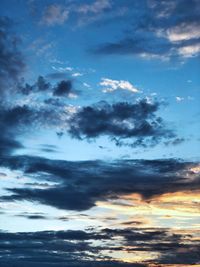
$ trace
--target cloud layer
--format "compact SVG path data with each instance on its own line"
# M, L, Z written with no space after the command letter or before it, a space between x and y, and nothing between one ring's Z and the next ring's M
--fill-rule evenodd
M117 145L121 145L126 144L126 141L130 141L129 146L144 146L154 145L161 141L162 138L171 138L175 136L170 130L166 129L163 120L159 117L155 115L160 105L158 102L150 103L146 100L142 100L132 104L125 102L121 102L111 105L105 102L103 102L93 106L84 107L73 114L69 122L69 133L74 137L80 139L95 138L104 135L109 136L111 140L115 141Z
M105 228L99 231L93 229L90 231L51 231L20 233L12 233L0 232L0 255L2 255L0 262L4 267L11 266L17 267L20 266L35 266L36 263L38 267L55 266L69 266L84 267L88 266L111 267L117 266L118 267L146 267L151 266L151 260L141 263L134 261L130 263L116 255L124 254L129 257L136 255L148 255L153 258L153 255L157 255L155 260L157 264L152 266L165 266L165 264L196 264L199 260L198 250L200 245L198 239L195 246L190 244L194 237L192 232L188 238L185 234L178 233L174 234L170 233L169 229L144 229L140 228L114 229ZM103 245L97 245L97 241L101 241Z
M24 58L18 48L19 39L12 33L12 27L13 23L9 18L5 17L0 17L0 85L1 89L0 90L0 94L5 93L8 89L8 87L12 87L13 83L17 82L18 78L22 74L25 67L25 65Z
M165 193L198 189L200 185L198 175L189 170L197 165L194 163L181 162L174 160L160 160L155 161L135 160L120 160L106 163L99 161L73 162L61 161L54 161L38 157L20 156L8 156L0 159L0 165L14 170L19 170L23 171L25 175L30 175L43 182L43 178L59 183L54 186L45 188L31 188L27 187L17 188L8 188L9 195L0 197L1 201L9 201L24 200L35 201L61 209L82 211L89 209L95 206L97 201L105 201L111 198L120 199L120 195L126 195L134 193L140 194L145 199L150 199L154 197ZM188 176L194 177L194 179L189 179Z
M195 0L188 2L187 0L167 1L159 1L152 0L148 1L136 1L127 4L131 10L133 17L132 22L129 18L129 30L127 34L119 40L113 41L107 41L96 49L96 53L101 54L119 54L123 55L130 54L143 57L148 59L153 58L169 59L178 57L183 58L198 56L200 52L199 11L200 6L199 1Z

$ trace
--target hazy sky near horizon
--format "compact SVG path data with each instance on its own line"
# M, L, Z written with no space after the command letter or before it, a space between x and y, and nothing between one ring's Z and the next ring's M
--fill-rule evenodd
M200 265L200 176L200 122L200 2L196 0L132 0L58 0L2 0L0 6L0 191L0 266L22 266L109 267L175 266Z

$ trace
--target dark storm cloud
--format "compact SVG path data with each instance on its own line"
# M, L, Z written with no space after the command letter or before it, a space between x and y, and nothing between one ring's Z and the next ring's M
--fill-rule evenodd
M189 246L191 245L182 246L180 245L179 249L176 247L173 252L172 250L170 253L166 253L161 256L159 260L160 263L163 264L169 264L173 262L175 264L186 264L188 265L193 264L197 264L200 262L200 258L199 254L200 246L198 243L197 245L193 246L195 245Z
M124 262L117 261L114 256L106 256L106 251L115 252L126 251L132 253L142 251L150 253L153 252L158 252L160 253L156 261L158 263L167 263L171 264L178 263L198 263L199 259L198 253L194 254L194 251L199 249L200 245L198 241L191 245L192 235L188 235L184 243L180 243L185 234L174 234L166 229L148 228L150 229L138 228L130 228L126 229L103 229L98 231L94 229L89 231L72 230L64 231L47 231L20 233L12 233L0 232L0 255L2 255L0 262L4 266L28 266L34 266L37 262L37 266L63 266L67 267L71 266L90 267L96 266L103 267L122 267L126 266L135 267L147 267L150 262L143 263L133 263L129 264ZM99 241L96 244L92 241ZM182 251L179 255L177 251ZM116 245L116 239L119 240ZM182 256L178 259L178 255ZM168 257L168 260L164 260ZM99 243L102 245L97 245Z
M24 95L28 95L32 93L40 93L38 94L47 93L51 93L53 97L54 96L60 97L64 96L68 96L67 97L71 94L69 93L75 93L75 89L74 91L73 86L72 80L63 80L54 85L47 81L47 79L42 76L39 76L37 80L34 84L31 85L27 83L23 84L18 84L18 92L24 94Z
M36 84L38 88L39 91L44 91L49 89L50 85L44 78L45 77L39 76Z
M23 147L22 146L19 142L15 140L15 137L17 132L17 128L19 129L20 126L24 123L29 123L32 115L32 113L26 106L22 107L17 107L9 109L4 108L0 106L0 126L1 130L0 135L0 154L8 154L13 150L19 148Z
M37 117L39 118L36 112L35 111L30 109L26 106L16 106L12 108L11 108L0 106L0 125L1 129L0 136L0 153L1 155L5 154L9 154L16 149L23 147L21 143L15 139L19 136L17 135L23 134L25 129L27 125L30 127L36 119Z
M58 114L54 111L53 113L51 109L45 108L38 108L36 109L28 107L27 105L10 107L2 105L0 104L0 125L1 129L0 134L0 153L1 155L5 154L9 154L16 149L21 148L22 145L17 139L25 133L31 129L39 128L45 125L55 125L59 122L59 118Z
M11 86L12 82L16 82L23 71L25 66L24 59L17 46L19 40L14 36L11 30L13 24L11 20L9 18L5 17L0 17L0 85L1 89L0 90L1 94L6 92L8 89L8 85Z
M37 81L33 84L31 85L27 83L26 82L23 86L23 84L19 84L18 87L18 91L23 94L25 95L29 95L31 93L37 92L41 93L47 91L51 89L51 84L42 76L38 76L38 77Z
M130 3L125 3L129 9L129 15L133 15L123 19L129 24L129 29L123 37L116 41L108 41L98 47L94 52L98 54L130 54L148 57L154 56L159 57L167 57L169 58L187 56L185 57L196 56L200 53L200 36L199 32L200 22L199 16L200 12L200 2L197 0L186 1L188 0L171 0L167 1L146 0Z
M56 96L68 96L72 91L72 82L69 80L65 81L63 81L59 82L55 88L54 89L54 93L52 93Z
M42 158L23 156L8 157L0 158L0 165L15 170L21 170L32 179L44 181L45 178L58 184L43 189L26 187L20 188L11 188L7 189L10 194L0 198L1 201L17 201L24 200L35 201L61 209L82 211L80 210L87 210L95 206L96 201L105 201L112 198L117 199L123 194L137 193L141 194L145 201L149 201L153 197L164 193L188 190L196 190L200 188L200 182L199 178L192 179L188 179L188 175L193 175L188 169L196 164L172 160L154 160L150 161L138 160L121 160L107 163L102 161L69 162L63 161L55 161Z
M125 145L127 144L131 146L148 146L154 145L161 141L161 139L170 139L174 137L174 133L168 129L166 127L162 119L156 115L160 105L158 102L150 103L145 100L140 100L134 104L125 102L119 102L111 105L106 102L102 102L92 106L83 107L74 114L69 121L69 132L72 137L79 139L93 139L103 135L108 136L118 145Z
M162 118L156 115L161 104L158 102L150 103L145 100L140 100L134 104L125 102L118 102L114 104L110 104L106 102L101 102L93 105L75 109L74 112L66 109L66 107L59 97L52 97L44 100L43 105L29 105L9 107L1 106L0 111L1 116L0 123L2 129L0 137L3 140L0 148L6 152L6 148L21 148L17 141L18 135L23 135L23 133L33 128L38 129L45 126L55 129L55 131L59 131L62 127L62 131L66 132L72 137L81 140L85 139L89 141L102 136L108 136L117 146L144 147L150 147L162 143L174 145L178 143L173 140L179 140L174 131L168 128ZM55 87L57 96L63 96L69 94L71 90L71 85L63 81ZM39 77L37 83L37 87L42 91L48 90L50 84L44 80L43 77ZM48 152L55 152L47 148L42 148ZM26 91L26 95L30 93L34 87L30 90Z

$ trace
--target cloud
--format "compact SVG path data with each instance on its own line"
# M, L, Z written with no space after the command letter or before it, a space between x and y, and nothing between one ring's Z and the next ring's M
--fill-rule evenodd
M24 95L28 95L32 93L35 93L47 91L51 89L51 84L42 76L38 76L38 77L37 81L33 84L31 85L27 83L23 84L19 83L18 86L18 92L24 94Z
M66 8L62 6L57 4L52 4L54 5L49 5L45 10L41 20L41 23L46 25L48 26L61 25L65 23L68 20L69 12Z
M67 267L71 266L82 267L91 267L95 266L100 267L146 267L151 265L152 261L146 261L141 257L140 263L133 259L138 255L144 255L148 254L150 256L156 252L156 266L165 266L165 264L196 264L200 261L198 252L200 244L198 240L192 245L193 235L189 230L188 234L174 233L168 229L148 228L141 228L114 229L104 228L100 230L91 229L90 231L71 230L65 231L49 231L12 233L0 232L0 255L1 253L0 263L4 266L12 266L16 267L21 266L35 266L36 262L38 267L46 267L50 265L57 267ZM126 262L122 255L132 256L132 262Z
M1 79L3 83L9 80L17 82L18 86L15 89L15 98L9 98L9 102L8 106L1 104L1 111L2 115L0 123L2 126L2 131L0 137L2 141L1 149L2 153L10 154L14 150L23 146L17 140L18 136L30 128L35 127L40 127L46 125L51 128L53 126L57 132L66 131L73 138L90 140L102 136L107 136L118 145L129 145L133 147L140 146L146 147L155 145L163 139L169 139L175 137L173 131L167 129L162 119L155 115L160 105L159 103L148 103L145 99L134 104L124 103L109 104L105 102L96 104L80 108L78 107L72 112L59 100L53 97L60 97L76 98L78 91L74 90L72 85L72 80L62 80L56 84L52 84L42 76L39 76L36 82L32 84L26 83L19 83L18 78L22 72L23 66L22 56L18 51L13 41L11 46L6 42L14 40L8 36L10 20L3 18L0 23L2 27L1 34L2 45L1 46L3 55L9 55L9 58L4 58L3 62ZM108 86L107 90L113 91L119 89L135 92L138 90L129 82L122 80L113 80L105 78L101 83L102 86ZM29 96L27 105L26 99L17 99L23 95ZM91 118L94 123L91 125ZM55 106L57 106L57 110L54 110ZM7 47L11 47L9 51ZM70 71L74 70L70 67ZM44 98L48 95L47 99Z
M58 77L61 76L62 76L66 78L67 75L73 77L79 77L84 75L85 73L85 71L81 71L81 73L78 68L68 67L58 67L52 66L52 69L56 71L58 71L52 74ZM51 73L50 76L51 78ZM90 69L89 71L91 71Z
M62 4L56 3L51 4L46 6L44 10L40 20L40 24L46 25L48 26L63 25L67 21L72 22L74 27L87 25L101 19L106 13L111 12L112 12L112 8L113 6L112 1L108 0L96 0L92 1L85 2L77 1L70 1L66 3L63 2ZM37 9L39 10L40 6L36 4ZM70 21L69 20L70 17Z
M165 145L177 145L181 144L186 141L185 138L181 138L177 137L178 138L173 138L175 139L167 141L166 140Z
M193 57L199 54L200 52L200 44L198 43L194 44L190 44L192 45L189 44L181 47L178 49L179 56L180 55L183 57L188 58Z
M57 146L53 145L50 145L44 144L42 145L41 145L39 149L43 152L50 153L56 153L60 151L57 150Z
M11 86L12 84L17 82L20 76L23 72L25 68L25 64L23 55L22 55L18 49L18 47L19 39L12 33L12 29L13 23L9 18L5 17L0 17L0 59L1 57L0 64L0 84L1 88L0 93L6 95L6 91L7 92L11 90Z
M30 50L34 56L35 58L35 56L40 57L38 58L45 57L47 60L51 55L51 51L54 46L55 46L55 42L51 41L51 42L44 40L46 39L41 38L37 38L29 45L28 50Z
M34 129L38 129L42 127L52 127L54 124L54 127L58 126L61 122L60 117L56 111L52 112L53 108L52 107L36 106L33 107L25 105L20 106L20 105L15 106L3 105L0 104L0 125L1 129L0 136L0 155L7 155L11 153L15 150L23 147L23 145L18 141L19 137L23 136L25 133L30 132Z
M39 91L44 91L49 89L50 88L50 84L45 80L43 76L39 76L37 81L36 84L37 87Z
M193 39L199 39L200 37L200 32L198 23L193 23L189 24L185 23L183 23L179 25L169 29L167 32L167 36L170 41L172 42L176 42Z
M83 73L77 72L76 72L71 75L74 77L78 77L83 76Z
M11 109L7 109L0 106L0 125L1 129L0 136L0 154L8 154L14 150L22 147L21 143L15 140L15 137L20 127L21 126L25 123L31 122L30 121L32 114L27 107L16 107Z
M76 113L73 114L68 123L69 128L68 131L72 137L79 139L93 139L102 136L107 136L119 145L124 145L128 140L130 146L143 146L154 145L161 141L162 138L166 139L174 137L173 132L166 128L162 119L155 114L160 106L159 102L151 103L145 100L141 100L133 104L122 102L116 103L111 105L106 102L99 103L95 105L85 107L78 109Z
M89 141L105 135L118 146L143 147L153 146L165 140L172 140L177 137L173 130L169 129L163 120L156 113L160 106L159 102L150 102L144 99L136 102L137 103L118 102L114 104L110 104L106 102L102 102L89 106L82 107L65 105L67 104L63 101L68 98L75 98L80 91L73 89L73 84L71 80L63 80L54 85L49 82L43 76L39 76L36 82L32 84L18 84L16 91L16 97L14 103L12 101L1 107L2 117L2 129L6 129L0 134L4 141L5 151L6 147L15 147L19 149L20 145L14 141L25 131L35 128L39 129L44 126L59 132L67 133L72 137L81 140L85 139ZM126 81L104 80L103 83L112 86L114 91L116 87L130 90L134 90L132 85ZM9 116L17 117L14 124L8 124L7 120ZM7 141L8 133L12 133ZM24 98L28 97L28 104ZM93 122L91 125L91 119Z
M43 76L39 76L36 82L31 85L32 84L24 83L26 84L19 83L17 93L20 93L24 95L35 94L41 95L45 92L46 93L47 91L49 95L52 95L52 97L57 96L61 97L64 96L71 98L78 96L75 94L79 91L74 90L72 80L62 80L55 85L51 83L45 78ZM54 79L58 79L63 78L63 75L57 75L62 73L57 73L55 74L51 74L47 76ZM45 103L48 104L48 101Z
M124 55L128 54L138 56L149 59L154 58L159 58L163 60L177 58L186 58L196 56L198 56L200 52L200 30L199 32L200 24L199 15L198 15L200 4L199 6L199 1L193 0L189 2L187 0L173 1L159 1L152 0L148 1L141 1L140 4L132 3L128 4L130 9L129 14L132 15L132 21L127 15L127 23L129 23L129 29L120 40L112 41L107 41L92 51L98 54L119 54ZM126 17L124 19L126 22Z
M113 1L107 0L95 0L82 3L84 2L79 1L75 3L72 3L71 7L70 8L71 13L73 13L74 17L74 26L77 27L87 26L88 25L94 23L98 21L103 21L107 16L112 18L112 17L116 15L120 16L121 15L116 13L124 12L122 10L118 11L118 9L115 13L115 7L114 9Z
M184 98L179 96L176 96L176 100L177 102L181 102L184 101Z
M99 47L95 52L95 53L100 54L118 54L125 55L127 54L138 55L145 58L145 57L150 58L157 57L168 56L168 53L171 48L171 45L167 42L166 42L164 38L154 39L154 35L150 34L152 36L145 36L145 34L140 34L136 35L136 34L131 38L132 37L125 38L121 40L118 42L108 43Z
M54 72L49 74L48 73L47 78L49 78L54 80L65 79L67 76L67 74L65 73Z
M106 78L102 78L100 84L103 88L103 92L107 93L108 92L112 92L119 89L124 90L126 90L134 93L138 93L140 91L128 81L122 80L114 80Z
M111 1L109 0L97 0L92 3L90 4L83 4L81 5L77 8L77 12L84 14L92 13L97 14L103 11L103 10L111 8Z
M49 219L45 214L37 212L35 213L23 212L25 213L21 213L15 216L22 217L33 220L42 220Z
M69 80L65 81L61 81L60 83L58 83L54 90L54 93L52 93L56 96L69 96L72 90L72 82Z
M59 209L80 211L89 209L95 206L98 201L106 201L109 199L119 199L123 196L135 193L140 194L144 201L150 201L156 197L166 193L196 190L200 188L199 174L191 171L194 168L198 166L195 162L183 162L176 160L124 160L112 161L107 163L103 161L93 161L73 162L54 160L49 160L44 158L25 156L8 156L0 159L0 166L15 170L22 170L26 176L39 181L44 181L44 178L57 184L46 188L36 188L25 186L21 188L6 188L9 194L1 196L0 200L4 202L25 200L37 202L55 207Z

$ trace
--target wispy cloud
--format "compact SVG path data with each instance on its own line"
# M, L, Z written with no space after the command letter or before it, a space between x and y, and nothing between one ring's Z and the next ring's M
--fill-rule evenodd
M45 8L41 21L41 23L46 25L48 26L61 25L67 21L69 14L69 12L64 6L56 4L52 4L54 5L50 5Z
M1 56L0 65L0 84L1 88L0 90L0 94L4 94L4 98L6 94L6 90L3 90L5 87L10 91L12 87L13 83L17 82L19 78L22 74L25 69L25 61L24 57L20 51L18 47L19 39L13 34L11 30L13 23L9 18L5 17L0 17L0 58Z

